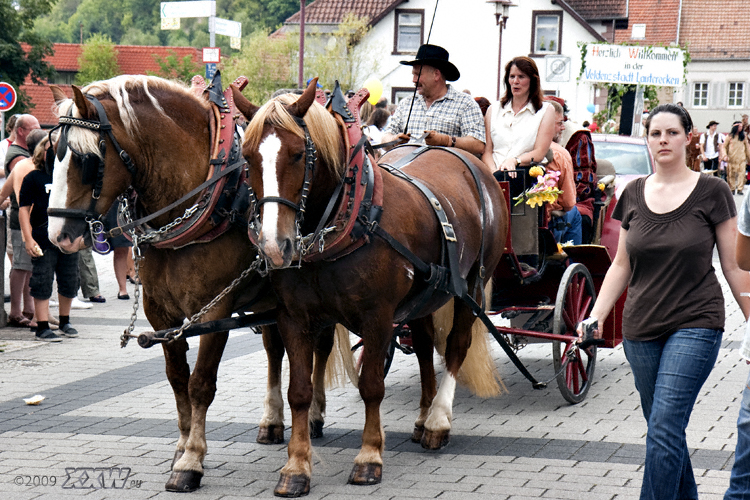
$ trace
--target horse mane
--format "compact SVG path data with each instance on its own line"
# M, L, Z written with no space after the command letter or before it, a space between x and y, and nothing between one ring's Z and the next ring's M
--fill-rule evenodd
M130 100L130 93L134 90L141 90L150 101L156 110L167 118L172 120L159 103L153 92L159 90L176 92L186 99L190 99L197 103L204 108L208 108L208 104L194 95L187 86L179 82L164 79L156 76L136 75L121 75L108 80L96 81L82 88L82 92L98 98L111 97L116 103L120 117L126 132L135 141L140 122ZM68 133L68 140L75 145L82 151L93 153L101 157L98 145L99 135L88 129L77 127L71 127ZM59 115L65 115L73 106L73 99L67 99L58 106ZM80 111L74 107L73 116L81 118Z
M326 109L317 102L313 102L304 118L311 137L316 146L318 156L328 167L333 175L340 180L345 173L346 165L342 149L341 135L336 121ZM245 133L245 140L253 150L259 147L262 134L265 125L270 125L284 129L301 138L305 137L304 132L286 108L298 99L300 95L292 94L283 94L269 101L259 109L249 124Z

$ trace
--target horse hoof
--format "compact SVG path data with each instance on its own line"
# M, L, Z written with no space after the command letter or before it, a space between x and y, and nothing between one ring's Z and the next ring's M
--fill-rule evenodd
M348 484L359 485L365 485L380 484L382 477L382 465L378 464L355 464L348 480Z
M184 455L184 450L176 450L172 461L170 470L173 470L174 468L175 463Z
M170 478L166 484L165 487L167 491L178 492L191 492L200 488L200 484L203 473L196 471L173 471Z
M422 435L421 443L422 447L429 450L437 450L446 446L450 440L450 430L440 431L435 431L425 430L423 437Z
M311 422L310 423L310 438L312 439L323 438L323 428L324 422L321 420L316 420Z
M280 444L284 442L284 425L272 425L267 427L259 427L258 434L256 440L260 444Z
M293 475L281 474L280 478L274 490L274 495L280 497L295 498L308 494L310 489L310 478L304 475Z
M420 443L422 439L422 437L424 433L424 426L422 425L415 425L411 439L412 442L416 443Z

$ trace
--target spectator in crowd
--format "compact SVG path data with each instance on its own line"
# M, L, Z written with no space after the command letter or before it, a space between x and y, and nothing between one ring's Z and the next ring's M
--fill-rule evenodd
M12 115L7 121L5 127L6 133L8 136L0 142L0 164L4 165L5 157L10 146L15 140L15 125L18 115ZM4 171L0 173L0 178L5 178Z
M733 123L730 134L726 137L721 147L721 160L727 163L727 180L730 189L735 194L743 194L744 187L746 182L746 166L750 157L749 150L748 138L743 131L741 122L737 121Z
M383 142L383 131L386 125L389 116L386 109L376 107L370 117L364 128L364 132L370 140L371 144L379 144ZM380 155L380 150L376 151L378 158Z
M10 240L15 248L14 257L9 275L11 298L10 312L7 325L15 327L24 327L33 326L32 322L35 311L34 302L30 294L29 282L32 272L32 264L31 259L26 253L20 229L10 232ZM18 198L23 180L27 174L35 169L33 159L22 157L8 177L6 182L0 190L0 201L4 204L9 197ZM25 145L32 151L47 134L40 129L34 129L25 138Z
M49 328L49 301L55 276L57 280L59 311L59 332L65 337L76 337L79 332L70 324L70 311L72 300L76 297L79 284L77 253L65 254L50 242L47 236L48 222L47 210L49 202L49 186L52 182L52 169L54 164L51 157L54 153L48 137L44 137L35 150L33 158L35 169L27 174L22 183L19 199L19 217L24 238L25 250L32 259L33 268L30 283L31 294L34 299L38 326L36 332L36 340L51 342L58 342L62 339Z
M711 120L707 126L708 131L700 136L700 151L703 163L703 170L718 172L719 168L719 161L720 147L724 140L723 135L717 131L718 122Z
M461 74L454 64L449 61L449 53L443 48L435 45L425 44L420 47L414 60L410 61L401 61L401 64L412 66L413 81L417 92L415 97L401 99L383 138L383 142L390 142L397 138L403 143L422 139L427 145L456 147L480 156L484 148L485 132L480 109L476 102L467 94L457 91L447 82L457 80Z
M131 269L132 265L132 258L131 253L132 243L124 234L110 239L110 244L113 250L113 263L115 276L118 286L118 291L117 298L121 300L130 300L127 288L127 281L134 282L134 273ZM105 226L106 231L118 226L117 219L117 212L119 208L119 201L113 204L113 205L105 216Z
M84 298L90 302L97 303L103 303L107 301L100 293L98 275L95 263L93 257L92 249L90 247L79 250L79 270L81 287L81 291Z
M474 97L475 100L479 106L483 117L486 116L487 109L488 109L491 104L489 100L487 98L483 97Z
M617 253L606 275L590 316L601 325L627 286L628 290L622 318L623 345L640 397L643 414L647 422L646 454L640 499L697 499L698 495L685 433L695 401L718 356L724 325L724 296L713 266L713 248L717 248L722 271L745 318L750 314L750 298L741 295L750 289L750 275L739 269L735 255L737 224L735 203L726 183L714 177L691 171L686 167L685 146L690 142L691 120L685 108L672 104L664 104L653 109L646 123L647 141L654 158L655 174L629 182L621 195L612 217L622 222ZM601 331L595 331L595 337L601 337Z

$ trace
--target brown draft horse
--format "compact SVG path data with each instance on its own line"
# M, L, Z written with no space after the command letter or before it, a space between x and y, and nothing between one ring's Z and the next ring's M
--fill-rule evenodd
M300 257L299 236L313 233L347 166L341 134L332 115L314 100L315 80L300 97L280 96L258 109L235 92L235 105L251 122L246 131L242 151L249 165L250 185L258 199L267 200L259 208L260 228L256 235L260 251L268 263L270 280L279 300L277 323L289 356L290 372L288 399L292 415L292 433L288 447L288 459L274 493L280 496L300 496L309 492L311 473L311 444L306 425L312 397L311 377L313 348L322 328L338 323L363 337L364 359L358 387L365 404L365 422L361 448L348 481L353 484L373 484L381 481L385 437L380 418L380 405L384 396L384 358L393 333L393 322L402 321L415 306L416 298L426 285L413 264L380 237L370 236L372 242L337 260L298 263ZM469 159L479 172L481 193L466 165L448 150L434 149L424 153L402 169L407 175L420 180L437 196L453 226L458 241L460 274L467 279L474 299L481 304L482 287L486 285L503 252L508 225L507 207L500 189L488 168L474 158ZM422 396L413 439L434 450L448 443L456 378L470 346L475 319L470 308L460 300L454 300L452 327L445 348L446 373L437 391L433 358L436 325L430 315L451 298L447 293L436 293L409 318L422 381ZM444 232L426 197L412 184L383 170L383 209L380 226L425 263L440 263ZM302 226L296 227L306 174L306 138L297 120L303 119L317 150ZM400 147L381 158L380 165L394 162L414 148ZM485 241L484 274L479 270L482 233ZM480 197L484 200L486 220L482 220Z
M65 157L55 159L50 208L87 210L92 200L92 186L82 182L82 164L93 155L104 162L103 187L93 209L99 214L106 213L118 195L132 185L145 214L154 213L176 201L207 179L210 157L209 122L212 113L206 100L194 96L187 87L155 77L123 76L94 83L81 90L73 86L74 98L69 100L59 88L51 87L61 114L96 122L101 120L93 104L84 94L95 97L101 104L112 127L113 135L120 146L133 160L135 171L130 173L108 137L104 159L99 146L100 135L86 128L71 126L62 132L67 142ZM209 243L189 245L178 249L145 248L139 274L143 284L145 314L155 330L176 327L207 304L253 262L257 252L247 239L245 227L237 226ZM189 343L182 339L163 344L167 376L175 395L180 433L173 463L173 472L165 488L175 491L191 491L199 487L203 472L202 464L207 450L205 435L206 412L215 395L218 366L228 338L227 331L201 336L198 357L192 373L186 358ZM284 349L276 329L264 327L263 339L269 360L269 374L265 413L260 425L258 441L262 443L283 443L283 402L281 398L281 365ZM226 318L253 301L252 311L259 312L273 308L276 302L266 281L253 273L241 287L220 302L203 317L202 321ZM64 251L72 252L92 243L87 224L82 218L50 216L49 239ZM152 227L160 228L182 215L196 200L191 199L152 221ZM316 427L321 428L325 403L324 394L316 396ZM321 344L315 348L323 370L330 345ZM322 382L316 382L317 392L322 392ZM323 380L322 374L316 370L316 381Z

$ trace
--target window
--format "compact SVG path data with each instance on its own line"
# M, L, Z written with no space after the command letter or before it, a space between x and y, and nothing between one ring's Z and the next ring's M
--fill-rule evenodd
M708 82L695 82L693 85L693 107L708 107Z
M728 103L728 107L743 107L744 97L744 83L740 82L729 82Z
M533 37L531 51L532 55L560 54L561 30L562 15L561 11L534 11L533 16Z
M395 17L394 42L394 54L401 54L416 53L418 49L423 43L423 36L424 10L395 10Z
M51 84L62 85L71 85L75 83L75 77L78 72L70 71L57 71L53 77L47 82Z
M644 40L646 37L646 24L634 24L631 33L631 39L636 40Z
M414 88L404 87L393 87L392 90L391 103L397 104L403 99L412 97L414 94Z

